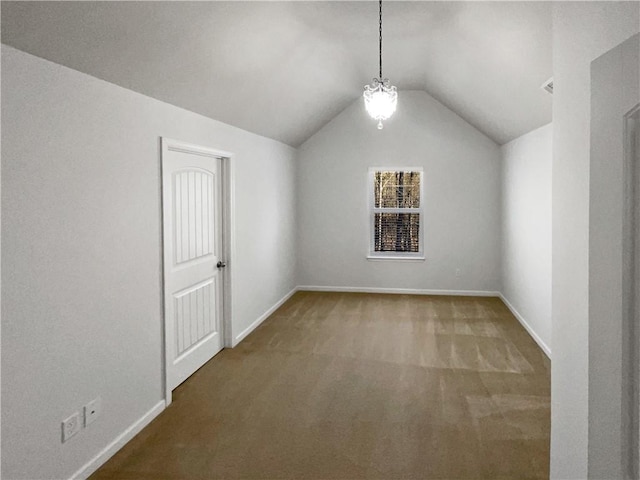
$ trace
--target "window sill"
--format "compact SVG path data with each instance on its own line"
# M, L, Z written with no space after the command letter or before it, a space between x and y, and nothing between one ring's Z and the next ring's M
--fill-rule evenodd
M366 257L368 261L385 261L418 262L422 262L427 259L423 256L394 256L390 255L386 256L369 255Z

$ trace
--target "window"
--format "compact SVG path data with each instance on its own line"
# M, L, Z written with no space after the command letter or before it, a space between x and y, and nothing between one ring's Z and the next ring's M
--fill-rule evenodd
M418 259L423 259L423 243L422 168L385 168L375 167L369 169L370 241L369 258Z

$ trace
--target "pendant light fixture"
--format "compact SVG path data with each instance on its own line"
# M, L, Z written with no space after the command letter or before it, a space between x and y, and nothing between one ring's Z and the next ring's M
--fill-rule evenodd
M397 104L397 91L395 86L391 86L388 78L383 79L382 70L382 0L379 0L379 78L373 78L372 85L365 85L363 94L366 109L370 116L378 121L378 130L383 128L382 121L388 119L395 112Z

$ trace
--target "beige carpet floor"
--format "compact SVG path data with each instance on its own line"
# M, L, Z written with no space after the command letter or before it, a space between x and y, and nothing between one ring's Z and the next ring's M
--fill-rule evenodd
M237 347L223 351L174 391L174 403L90 478L95 479L212 479L216 478L291 479L518 479L549 478L550 361L498 298L298 292Z

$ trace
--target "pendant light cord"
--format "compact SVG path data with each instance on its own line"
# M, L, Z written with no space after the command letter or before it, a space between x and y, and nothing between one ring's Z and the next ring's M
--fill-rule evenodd
M382 82L383 78L382 77L382 0L379 0L379 64L380 70L379 68L380 81Z

